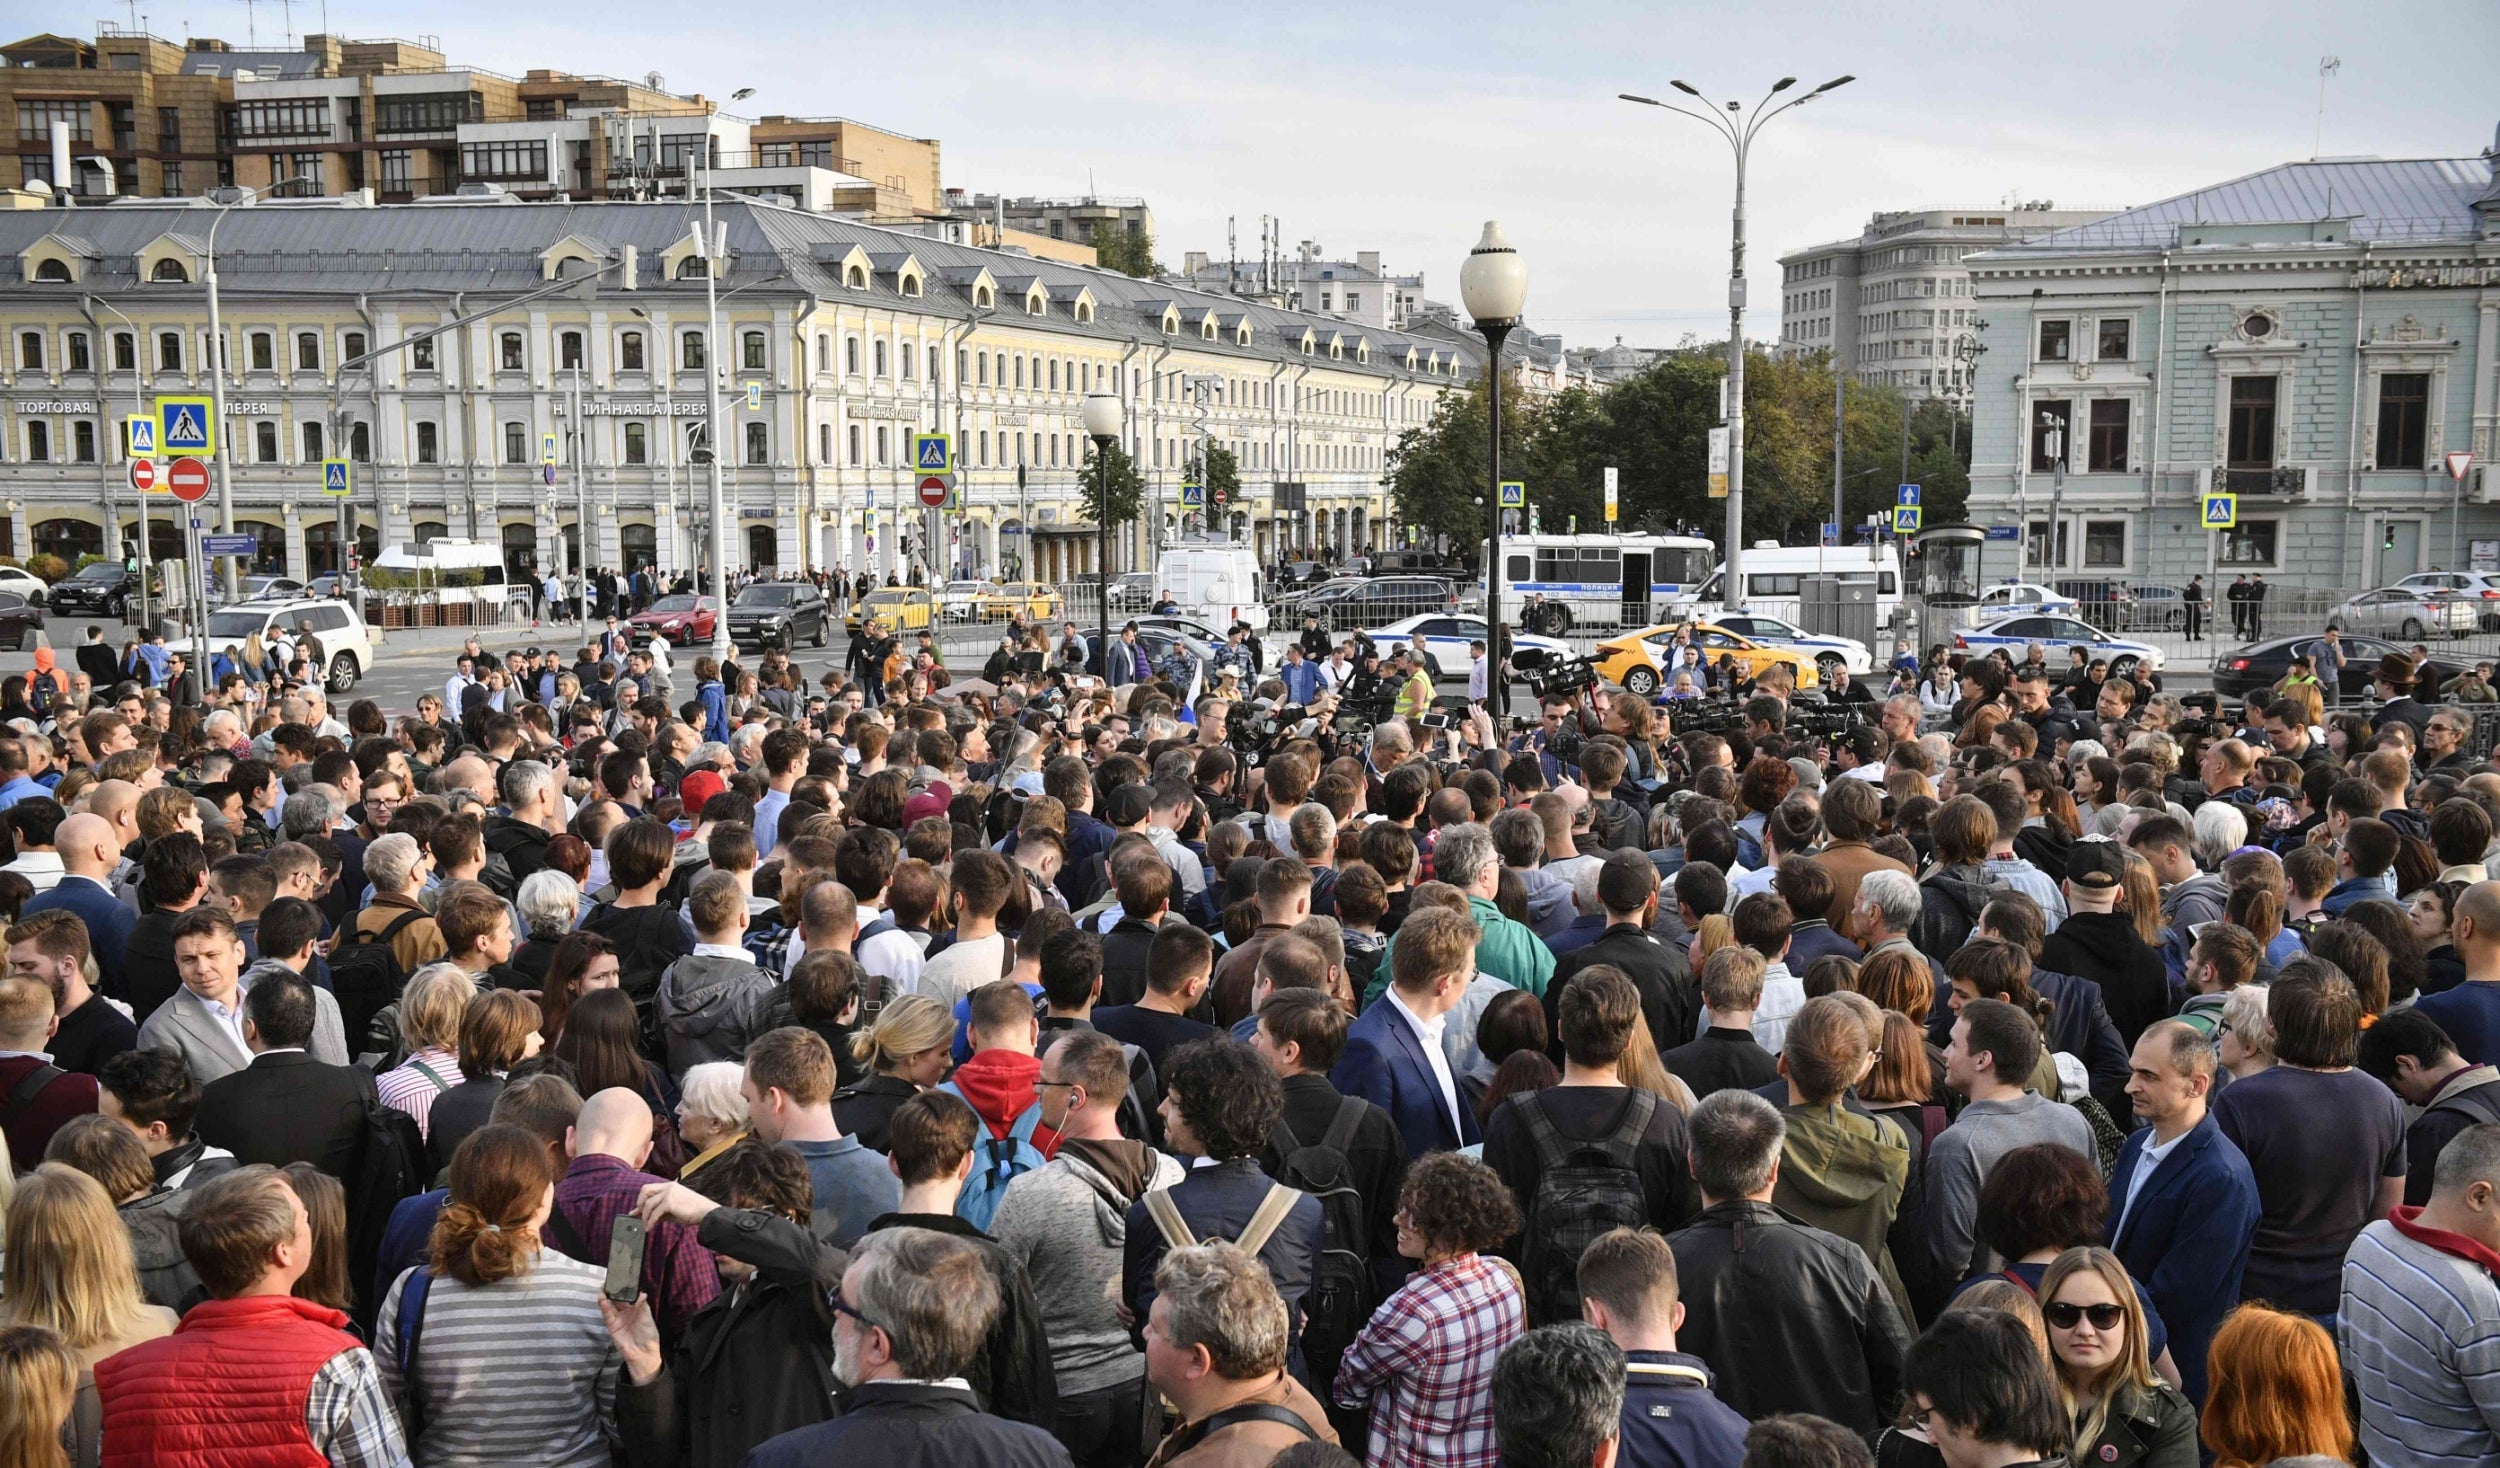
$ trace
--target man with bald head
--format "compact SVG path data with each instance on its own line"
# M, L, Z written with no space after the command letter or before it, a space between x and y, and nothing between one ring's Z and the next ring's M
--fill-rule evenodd
M90 948L99 968L103 994L113 998L126 998L127 987L123 956L138 914L115 894L111 881L123 858L110 823L98 815L83 812L66 816L55 832L55 846L64 874L54 887L29 899L20 916L58 908L78 916L87 928Z
M2474 883L2455 899L2450 937L2465 967L2466 981L2445 992L2418 997L2414 1008L2437 1023L2454 1040L2459 1056L2472 1065L2500 1064L2500 880Z
M472 754L464 754L438 771L438 787L444 794L454 789L469 790L490 811L496 807L497 797L493 772L486 761Z
M619 1215L635 1212L643 1188L665 1181L641 1170L653 1146L653 1116L648 1103L634 1091L612 1087L588 1097L566 1140L571 1162L556 1187L555 1204L542 1236L564 1253L600 1268L607 1264L611 1229ZM719 1293L719 1281L712 1254L697 1241L695 1230L670 1221L651 1227L645 1251L642 1284L664 1340L677 1340L693 1316Z

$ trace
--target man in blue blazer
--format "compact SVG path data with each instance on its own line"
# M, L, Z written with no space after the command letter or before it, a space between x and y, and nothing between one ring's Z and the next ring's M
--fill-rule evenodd
M1382 1107L1396 1123L1410 1160L1432 1151L1454 1150L1481 1140L1475 1117L1460 1096L1442 1038L1446 1020L1474 978L1477 929L1471 915L1444 908L1428 908L1412 913L1400 927L1392 959L1392 980L1378 1001L1349 1026L1343 1051L1329 1078L1341 1094L1361 1097Z
M56 829L55 846L65 873L54 887L29 899L22 910L27 915L56 908L72 912L85 923L101 979L100 991L110 998L126 998L125 951L137 914L116 896L109 882L121 858L112 825L101 817L83 812L67 816Z
M2168 1019L2147 1027L2133 1051L2127 1093L2143 1126L2127 1139L2110 1179L2107 1243L2150 1296L2169 1332L2172 1355L2187 1395L2201 1407L2206 1393L2206 1352L2224 1317L2240 1303L2242 1273L2261 1211L2257 1185L2245 1156L2208 1114L2216 1057L2211 1041L2187 1023Z

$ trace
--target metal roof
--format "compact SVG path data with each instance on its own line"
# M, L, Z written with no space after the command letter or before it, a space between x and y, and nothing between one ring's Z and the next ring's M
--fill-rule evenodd
M2080 250L2169 248L2183 225L2310 223L2329 220L2347 221L2351 239L2384 242L2474 240L2481 229L2474 202L2495 186L2494 168L2488 156L2444 159L2322 159L2283 164L2031 240L1992 248L1989 257L2055 254Z

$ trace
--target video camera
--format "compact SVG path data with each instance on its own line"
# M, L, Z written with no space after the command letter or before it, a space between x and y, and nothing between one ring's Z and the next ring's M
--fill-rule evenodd
M1510 666L1529 686L1534 695L1540 700L1584 693L1597 687L1601 680L1593 663L1585 656L1558 654L1539 647L1520 647L1511 652Z

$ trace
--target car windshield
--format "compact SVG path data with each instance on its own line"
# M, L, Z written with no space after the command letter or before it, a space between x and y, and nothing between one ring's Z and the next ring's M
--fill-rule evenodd
M734 605L743 608L763 607L774 608L790 606L795 599L796 588L784 585L760 585L749 588L740 594Z
M267 625L268 613L263 610L212 612L208 620L209 636L220 638L239 638L260 631Z
M96 582L111 582L124 574L121 566L108 562L96 562L78 571L71 579L75 581Z
M684 613L694 611L697 606L697 599L690 595L661 597L648 608L650 613L666 614Z

